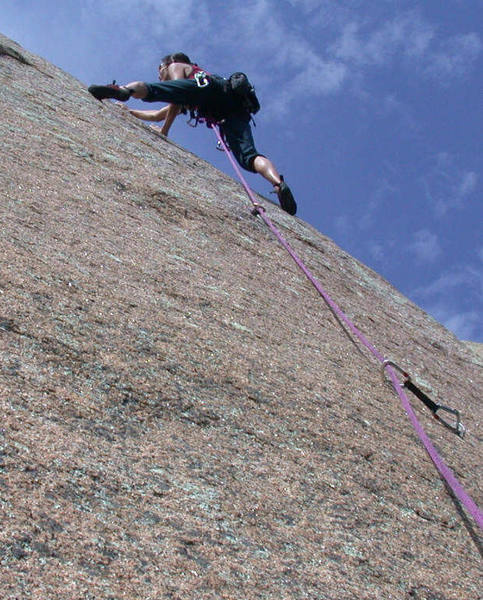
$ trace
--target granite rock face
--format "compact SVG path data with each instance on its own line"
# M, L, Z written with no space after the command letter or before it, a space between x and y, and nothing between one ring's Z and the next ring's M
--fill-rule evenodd
M259 218L252 216L241 185L112 105L94 100L79 81L0 35L1 230L0 235L0 512L0 585L3 599L177 599L476 600L481 598L481 541L470 517L452 500L411 426L398 399L371 355L343 328ZM460 409L468 432L463 440L440 425L416 399L414 410L436 447L473 499L481 505L481 359L379 276L308 225L262 199L271 218L331 296L380 351L410 372L433 399Z

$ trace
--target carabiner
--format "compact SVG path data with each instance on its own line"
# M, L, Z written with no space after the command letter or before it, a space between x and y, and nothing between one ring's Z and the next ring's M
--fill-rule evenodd
M382 375L383 379L384 377L385 370L387 366L391 366L402 374L406 381L411 379L410 378L409 374L405 371L398 365L394 362L387 359L382 363ZM401 384L402 387L405 384Z
M194 78L196 82L197 86L201 88L209 85L209 79L207 75L204 71L200 71L196 73L195 72Z

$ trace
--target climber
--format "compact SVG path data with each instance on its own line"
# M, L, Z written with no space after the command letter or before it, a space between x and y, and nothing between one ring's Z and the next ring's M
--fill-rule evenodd
M164 129L168 129L174 119L184 107L195 109L200 116L219 123L219 127L238 163L246 170L260 174L272 184L280 202L282 209L292 215L296 214L297 206L290 189L271 161L256 150L250 124L251 116L238 95L226 86L226 80L216 75L208 73L195 64L184 53L177 53L163 58L159 66L159 83L132 82L124 86L108 85L90 85L89 92L99 100L110 98L125 102L132 97L148 102L166 102L170 103L163 114L166 120ZM154 112L147 111L152 118Z

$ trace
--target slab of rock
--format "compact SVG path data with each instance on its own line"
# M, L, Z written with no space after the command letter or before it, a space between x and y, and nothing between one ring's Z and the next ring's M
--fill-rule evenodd
M0 510L0 585L3 599L185 599L476 600L481 598L481 540L470 516L450 497L411 426L393 389L382 378L379 363L344 329L250 207L239 184L111 104L95 101L79 81L0 35L0 137L2 141L0 260ZM475 501L481 503L481 363L476 354L379 276L305 223L260 198L284 235L328 292L381 353L407 369L433 399L460 409L468 432L463 440L441 426L415 398L415 412L439 452Z

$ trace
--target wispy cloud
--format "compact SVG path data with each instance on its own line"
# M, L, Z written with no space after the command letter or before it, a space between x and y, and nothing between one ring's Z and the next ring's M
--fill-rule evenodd
M168 53L172 47L178 50L186 44L192 45L192 40L199 38L206 38L206 31L210 31L213 25L209 10L209 3L202 0L145 0L141 2L137 0L86 0L85 19L98 21L99 15L104 15L111 22L118 22L126 45L131 46L135 52L137 47L132 43L144 41L152 45L154 40L159 40L159 53Z
M356 239L361 241L369 254L376 260L382 259L383 255L388 249L393 247L393 242L389 239L384 239L384 247L381 242L376 242L373 236L380 234L380 229L381 217L384 213L385 206L394 204L394 197L398 192L398 188L394 185L387 178L383 178L377 181L373 190L370 195L361 202L358 212L348 215L344 207L341 207L342 214L340 214L334 218L333 225L340 241L347 242L353 241Z
M414 114L414 109L399 99L397 97L394 93L389 93L374 104L374 109L379 111L383 116L391 118L394 124L395 120L398 124L398 134L405 138L410 137L412 138L420 133L421 128L420 124Z
M456 334L460 339L475 340L482 339L483 333L482 301L483 295L483 266L476 264L468 264L454 267L441 275L427 285L414 291L413 297L424 309ZM460 301L461 290L465 290L465 302Z
M430 76L436 78L442 85L447 85L455 78L463 76L471 71L483 48L482 42L478 34L473 32L457 35L447 38L442 37L435 26L424 18L419 11L414 10L397 15L382 23L364 22L360 20L353 20L345 24L341 34L331 46L330 51L333 56L354 68L392 67L397 64L411 68L413 74L422 77Z
M415 257L418 263L431 263L438 259L442 252L438 237L433 233L426 229L423 229L416 232L413 237L413 241L409 244L408 249Z
M472 197L477 189L479 177L477 173L471 170L462 168L457 165L454 158L448 153L443 152L437 154L434 159L434 163L430 170L423 178L423 184L425 189L426 197L430 202L435 214L439 217L443 217L451 210L462 208Z
M478 179L477 173L470 171L463 173L461 180L457 188L457 193L459 197L465 197L475 191Z
M339 238L343 240L347 239L351 235L352 231L352 222L346 214L342 214L337 216L334 220L334 228Z
M283 117L289 112L294 101L301 98L301 90L309 90L313 100L320 96L336 93L342 88L347 74L347 67L339 61L321 54L317 47L309 41L302 31L291 27L291 23L285 20L279 4L269 0L256 0L248 4L237 4L235 8L230 8L231 24L223 34L238 41L237 53L243 57L251 76L257 84L259 89L268 88L272 91L275 82L277 94L270 93L264 105L264 115Z
M473 33L462 34L451 37L446 40L442 40L438 47L433 50L429 56L425 71L429 74L437 78L441 84L446 85L454 78L466 75L473 67L483 48L482 42L480 38L477 34Z
M366 231L372 227L374 223L380 221L380 217L381 211L385 205L391 205L393 202L394 196L397 191L397 187L390 182L386 177L376 182L374 191L371 194L367 202L364 206L364 210L362 216L357 220L359 230Z
M434 35L434 30L432 26L423 20L417 12L412 12L397 17L371 30L370 27L359 22L352 22L347 24L338 40L332 45L331 50L337 58L359 65L388 65L398 56L420 57L427 50Z
M419 296L427 298L450 294L457 292L464 287L480 302L483 297L483 269L479 266L467 264L459 267L455 267L445 272L431 283L416 290Z
M297 99L301 100L301 90L310 90L311 101L316 101L318 97L333 94L339 91L342 87L347 76L348 70L343 64L329 61L325 61L318 57L314 57L311 62L298 65L294 60L292 67L294 72L291 77L287 77L281 86L277 94L271 97L265 107L269 115L274 113L279 117L283 117L290 111L292 103Z
M482 326L481 315L476 311L455 312L454 308L449 305L439 304L427 307L426 310L437 320L450 330L461 340L466 340L470 341L478 339L482 332Z
M385 251L383 246L379 243L374 241L370 241L368 249L369 249L369 253L373 259L379 263L383 261L385 255Z
M324 2L320 0L288 0L289 4L293 6L306 12L310 12L311 11L319 8Z

